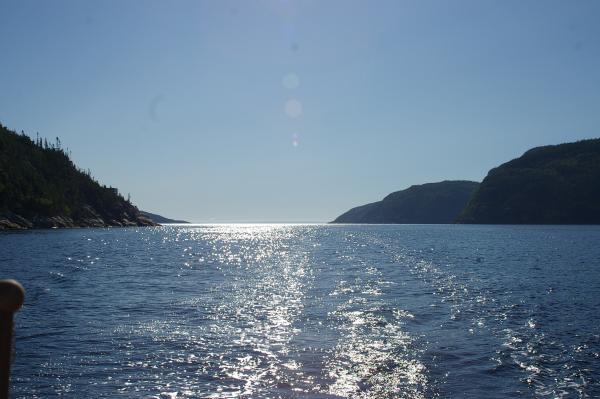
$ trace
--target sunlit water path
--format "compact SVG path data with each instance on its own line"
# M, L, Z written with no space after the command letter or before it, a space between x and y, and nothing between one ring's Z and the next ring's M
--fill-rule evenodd
M13 368L13 391L18 398L68 397L181 398L481 398L543 397L600 398L600 227L565 226L333 226L311 225L210 225L133 229L94 229L0 233L0 277L18 278L27 289L27 302L17 317L16 357Z

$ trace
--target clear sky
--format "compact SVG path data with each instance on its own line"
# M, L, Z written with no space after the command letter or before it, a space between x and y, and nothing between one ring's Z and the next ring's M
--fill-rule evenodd
M0 122L12 129L51 138L59 136L79 166L90 170L100 182L117 187L143 210L199 222L326 222L353 206L378 200L389 193L415 184L451 179L481 180L490 168L519 155L531 147L600 136L600 1L479 0L469 1L296 1L290 0L240 1L57 1L0 0Z

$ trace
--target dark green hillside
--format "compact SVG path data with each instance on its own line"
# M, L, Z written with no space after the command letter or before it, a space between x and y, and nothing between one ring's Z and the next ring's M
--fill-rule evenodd
M381 201L357 207L352 209L335 219L332 223L371 223L440 224L453 223L478 186L478 182L464 181L444 181L442 182L411 186L407 189L390 194Z
M44 140L38 139L36 143L24 134L19 135L0 125L0 228L53 227L145 225L154 225L152 221L140 215L138 209L119 194L116 189L103 186L93 179L89 173L79 170L70 159L57 138L55 143L49 144Z
M460 223L518 224L600 224L600 138L571 143L540 147L529 150L520 157L491 170L459 218Z

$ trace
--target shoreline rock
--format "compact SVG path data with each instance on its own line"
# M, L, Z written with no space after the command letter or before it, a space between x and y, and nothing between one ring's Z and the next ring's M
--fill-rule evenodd
M112 219L107 222L99 216L95 217L90 217L75 221L71 217L63 216L37 216L29 220L19 215L10 212L0 213L0 230L27 230L31 229L70 228L94 228L117 227L144 227L161 226L150 219L143 216L136 216L134 220L129 220L126 216L121 220L116 220Z

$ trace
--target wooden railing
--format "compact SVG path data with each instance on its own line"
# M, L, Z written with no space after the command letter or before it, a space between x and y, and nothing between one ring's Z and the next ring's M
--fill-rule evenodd
M13 314L22 306L25 296L25 292L21 284L14 280L0 280L0 399L8 399L9 395L10 377L10 366L12 354L13 328Z

